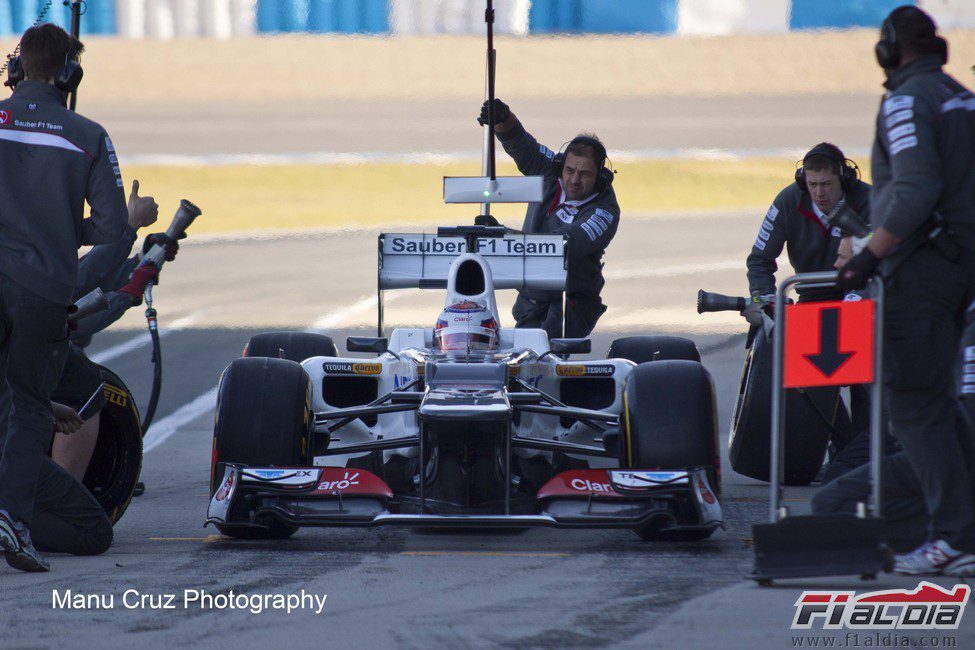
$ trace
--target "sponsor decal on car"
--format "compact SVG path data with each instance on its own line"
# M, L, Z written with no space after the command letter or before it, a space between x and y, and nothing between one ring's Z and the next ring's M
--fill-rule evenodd
M378 363L362 363L340 362L325 362L322 369L328 374L344 374L367 375L379 375L382 371L382 364Z
M630 470L614 470L609 472L609 476L612 483L619 487L630 489L650 488L659 486L688 485L688 471L652 471Z
M809 629L815 627L823 629L878 630L889 629L926 630L958 630L972 589L968 584L957 584L949 589L923 580L914 590L901 589L867 592L858 595L855 591L803 591L794 604L796 611L791 625L791 629Z
M538 499L543 499L555 497L587 497L593 495L602 497L627 498L626 496L616 491L609 479L609 473L605 470L572 470L558 474L554 477L540 489L536 495Z
M378 496L390 498L394 495L385 482L377 476L365 470L361 470L331 467L322 467L319 482L313 494L336 496Z
M0 110L0 125L5 125L9 123L11 115L9 111L4 110Z
M235 473L232 471L228 471L225 480L215 494L214 499L217 501L225 501L233 492L235 484Z
M454 237L442 237L419 234L421 235L392 235L384 238L383 253L387 255L405 254L410 255L448 255L455 256L466 252L466 244L462 239ZM555 242L529 238L519 235L500 238L485 238L478 241L479 251L482 255L519 256L527 255L540 256L560 256L564 253L562 245Z
M245 468L242 472L242 479L246 481L255 482L273 483L277 485L282 485L295 487L304 486L309 486L318 482L321 473L320 469L283 469Z
M564 377L601 376L609 376L613 375L615 371L615 367L609 364L593 365L571 364L559 364L556 368L556 375Z

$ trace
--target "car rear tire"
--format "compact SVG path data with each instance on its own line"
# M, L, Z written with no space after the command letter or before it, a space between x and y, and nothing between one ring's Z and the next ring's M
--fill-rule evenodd
M658 468L662 470L682 470L695 467L706 468L710 486L716 495L720 495L720 462L713 380L701 363L688 360L657 361L638 365L627 379L624 388L623 444L621 449L623 466L629 468ZM713 531L660 531L660 522L652 522L635 530L642 539L673 540L703 539L710 536Z
M680 337L660 335L650 336L631 336L614 340L610 347L607 355L608 359L620 358L629 360L638 364L654 361L669 360L686 360L700 362L701 358L695 343L688 339Z
M122 517L130 503L141 472L143 449L142 430L140 414L130 391L117 375L106 368L100 367L105 389L106 405L100 412L98 437L83 483L102 507L113 525Z
M308 464L309 435L311 427L311 382L303 368L296 361L261 357L235 359L223 373L218 390L217 416L214 429L213 448L213 462L211 470L211 496L215 491L227 463L269 466L302 466ZM273 519L263 522L267 529L249 528L243 529L217 525L218 530L224 535L245 539L283 539L294 534L298 528Z
M322 334L306 332L271 332L256 335L251 338L244 350L243 357L258 357L281 358L300 363L306 359L317 356L334 357L338 355L336 346L332 338Z

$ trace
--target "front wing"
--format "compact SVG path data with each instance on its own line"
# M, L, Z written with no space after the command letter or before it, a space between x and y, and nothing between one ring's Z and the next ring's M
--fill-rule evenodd
M291 468L255 467L228 463L223 477L209 504L206 522L224 528L266 528L270 519L297 526L358 526L401 525L431 527L483 527L487 528L544 526L567 528L633 528L650 524L662 530L712 530L722 526L721 507L703 469L672 471L592 469L567 471L557 475L539 490L535 497L535 512L528 514L412 514L400 512L403 503L379 477L365 470L340 467L299 467Z

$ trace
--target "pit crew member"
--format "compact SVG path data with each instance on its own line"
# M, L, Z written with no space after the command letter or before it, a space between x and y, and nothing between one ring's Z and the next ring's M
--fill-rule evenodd
M877 61L886 72L885 93L878 112L872 159L874 235L864 250L853 257L839 273L844 289L861 288L878 268L886 280L886 397L892 430L919 478L930 518L927 541L913 552L896 557L894 570L909 574L975 575L975 503L973 499L972 450L975 445L971 430L963 425L954 391L953 369L975 278L975 126L975 95L942 70L948 56L947 42L938 35L932 18L915 6L903 6L892 11L883 24L876 48Z
M46 455L55 427L50 398L64 364L67 347L67 309L77 282L78 246L115 242L122 236L127 219L126 203L118 163L111 140L101 126L66 109L66 95L81 79L78 57L84 46L60 28L50 23L28 28L20 42L20 55L9 71L16 86L11 97L0 102L0 156L4 171L0 178L0 354L2 375L11 393L12 403L0 459L0 545L10 566L23 571L47 571L51 567L32 545L30 531L37 498L51 496L56 477L71 478ZM87 200L92 216L84 219L83 208Z
M860 180L857 165L848 159L839 148L825 141L809 150L796 172L794 181L778 194L766 214L746 262L750 301L747 313L764 309L775 299L777 260L785 246L790 264L797 274L832 270L841 237L840 228L830 225L830 219L836 209L852 209L862 221L869 222L870 202L870 186ZM800 291L800 300L828 297L820 294Z
M505 150L515 161L521 174L543 176L546 182L543 202L528 205L522 232L567 235L568 273L565 296L564 335L568 337L586 337L592 332L598 320L607 309L599 296L604 284L602 257L617 231L620 217L620 209L612 186L613 174L606 166L607 154L605 147L594 134L581 134L572 139L561 153L557 154L538 142L524 127L504 101L494 99L495 132ZM563 336L562 292L522 289L512 310L517 327L542 327L551 338ZM484 102L478 122L483 125L488 123L489 102ZM485 225L499 225L493 217L476 222Z

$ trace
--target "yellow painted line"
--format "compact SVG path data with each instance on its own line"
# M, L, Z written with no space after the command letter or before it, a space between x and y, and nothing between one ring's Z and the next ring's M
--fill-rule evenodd
M205 537L150 537L149 541L196 541L208 543L224 539L223 535L209 535Z
M449 556L472 557L521 557L546 558L569 557L571 553L545 552L514 552L492 551L405 551L400 555L411 556Z

